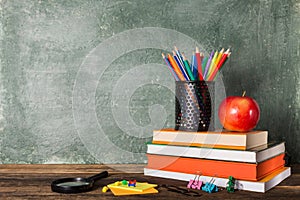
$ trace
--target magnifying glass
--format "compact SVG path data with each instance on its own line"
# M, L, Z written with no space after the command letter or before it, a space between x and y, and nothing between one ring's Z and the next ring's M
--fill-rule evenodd
M100 173L95 175L88 178L65 178L56 180L52 182L51 187L51 188L53 192L64 193L77 193L86 192L92 190L93 187L95 182L100 179L108 176L108 172L106 171Z

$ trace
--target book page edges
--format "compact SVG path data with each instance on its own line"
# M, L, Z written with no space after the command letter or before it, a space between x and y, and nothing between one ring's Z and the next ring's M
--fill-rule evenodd
M184 142L176 142L160 141L153 140L152 144L156 144L173 145L185 146L200 147L211 148L224 149L241 150L246 150L246 146L237 146L227 145L211 144L192 143Z
M261 131L260 133L254 134L256 135L250 134L246 135L247 139L246 138L246 143L247 149L248 149L258 146L262 145L267 144L268 140L268 132L266 131Z
M179 133L196 134L221 134L244 135L254 134L265 131L267 130L255 130L243 132L233 131L224 130L206 131L198 131L200 132L188 131L177 130L170 128L164 128L166 129L154 130L153 129L153 133Z
M282 168L259 181L254 181L236 180L236 183L235 188L237 189L263 193L279 184L283 180L291 175L291 168L289 167L284 167ZM195 175L194 174L190 174L177 172L172 172L161 170L152 169L148 168L144 168L144 175L152 176L156 177L167 178L178 180L187 181L194 179ZM220 187L224 187L225 188L228 181L228 179L222 178L214 178L216 179L215 184ZM201 180L205 182L209 182L212 178L213 177L205 176L201 176L200 179Z

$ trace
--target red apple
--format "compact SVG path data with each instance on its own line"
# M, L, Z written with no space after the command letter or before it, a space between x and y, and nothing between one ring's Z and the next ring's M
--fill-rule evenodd
M225 129L232 131L249 131L253 129L257 124L259 120L260 116L260 111L259 107L257 103L254 99L250 97L246 97L244 92L243 96L230 96L224 99L221 103L219 107L218 114L220 122Z

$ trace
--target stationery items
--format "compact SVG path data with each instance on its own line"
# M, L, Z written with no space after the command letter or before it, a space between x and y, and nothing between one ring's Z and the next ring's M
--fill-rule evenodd
M205 57L203 53L202 54L197 46L196 51L192 54L190 63L184 54L175 46L172 52L173 55L167 54L167 58L163 53L162 56L172 75L176 81L198 81L196 80L205 81L213 81L222 67L228 59L231 53L229 48L224 54L224 48L221 49L220 52L216 51L212 51L209 57Z

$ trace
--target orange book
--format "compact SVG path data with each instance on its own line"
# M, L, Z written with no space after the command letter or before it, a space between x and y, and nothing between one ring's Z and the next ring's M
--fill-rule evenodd
M285 162L284 159L284 153L259 163L250 163L236 162L215 160L201 159L184 157L170 156L159 155L147 154L148 159L148 163L147 168L161 170L193 174L197 174L201 173L202 175L207 176L226 178L232 176L236 179L255 181L257 181L267 176L274 171L284 166Z

